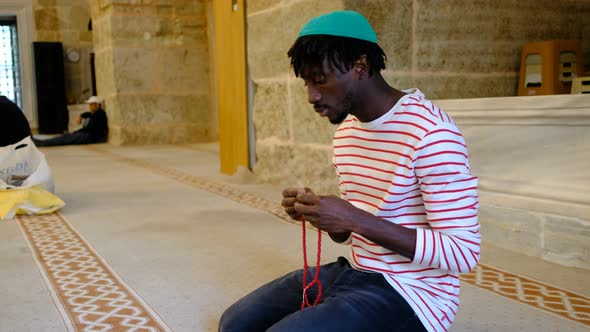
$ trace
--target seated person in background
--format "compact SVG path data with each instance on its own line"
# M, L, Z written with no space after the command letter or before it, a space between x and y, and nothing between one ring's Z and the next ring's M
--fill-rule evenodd
M108 124L106 112L101 107L102 99L96 96L91 96L86 103L89 104L89 112L82 113L78 121L79 124L83 124L82 128L72 133L65 134L51 139L44 140L34 139L35 143L39 146L53 146L64 145L85 144L89 144L106 142L108 138Z
M4 96L0 96L0 147L11 145L19 142L26 137L31 135L31 132L29 124L21 109L13 102Z

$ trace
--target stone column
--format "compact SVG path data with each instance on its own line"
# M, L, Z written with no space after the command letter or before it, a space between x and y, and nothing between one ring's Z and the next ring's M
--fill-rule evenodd
M98 95L105 98L111 133L110 142L116 144L182 143L211 140L212 126L209 92L209 65L207 23L204 0L92 0L93 31Z

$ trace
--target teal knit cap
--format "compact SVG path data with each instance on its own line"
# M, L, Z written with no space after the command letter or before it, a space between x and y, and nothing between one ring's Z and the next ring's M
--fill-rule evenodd
M366 18L359 13L354 11L346 10L348 11L337 11L316 17L310 20L301 30L298 35L298 39L300 37L312 35L329 35L354 38L367 41L374 43L377 43L377 37L375 32Z

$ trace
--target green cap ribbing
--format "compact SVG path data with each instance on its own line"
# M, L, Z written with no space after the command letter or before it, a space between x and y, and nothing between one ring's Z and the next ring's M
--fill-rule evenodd
M323 15L318 16L310 20L301 30L298 35L298 37L313 35L329 35L354 38L371 42L377 43L377 37L375 32L366 18L359 13L354 11L337 11Z

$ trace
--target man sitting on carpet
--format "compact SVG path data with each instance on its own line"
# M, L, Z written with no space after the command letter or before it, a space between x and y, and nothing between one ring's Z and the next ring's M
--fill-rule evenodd
M102 101L98 96L93 96L85 103L89 104L89 112L82 113L78 120L78 124L82 124L82 128L72 133L68 133L57 137L45 140L34 139L35 144L38 146L50 146L99 143L106 142L108 138L108 122L106 113L101 107Z
M459 307L460 273L469 272L478 263L480 246L478 211L477 177L471 174L464 139L452 119L429 100L418 89L400 90L390 87L381 74L386 58L368 21L357 12L339 11L314 18L304 26L288 53L296 76L302 78L307 88L308 100L320 116L339 126L333 138L333 161L338 177L341 197L318 195L306 188L288 188L283 191L282 205L292 219L307 221L327 234L336 242L349 245L349 256L319 267L319 283L303 292L304 276L314 277L317 268L292 272L255 290L229 307L221 317L220 332L252 331L292 332L297 331L448 331Z

